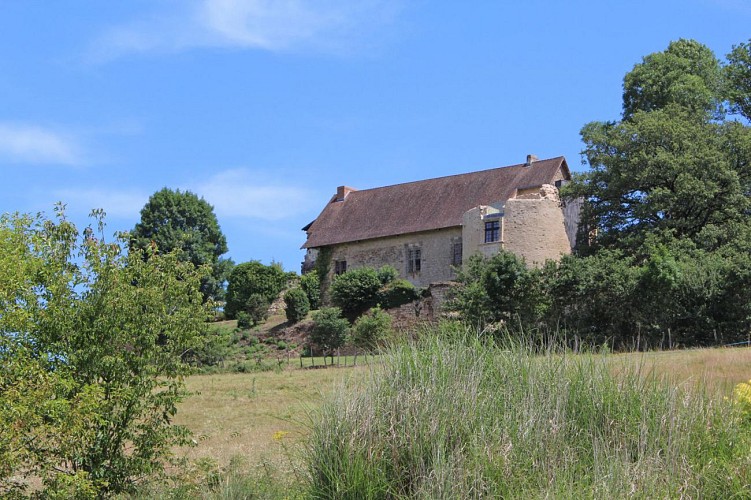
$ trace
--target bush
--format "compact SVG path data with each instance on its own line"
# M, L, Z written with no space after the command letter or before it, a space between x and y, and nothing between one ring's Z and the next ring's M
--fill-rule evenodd
M381 285L386 285L392 282L398 278L399 274L396 268L389 265L385 265L378 269L377 274Z
M379 304L385 309L395 308L414 301L420 298L420 292L413 284L406 280L402 279L398 279L390 282L380 290L378 295L379 299Z
M485 258L479 255L471 257L459 274L457 279L463 286L455 289L449 307L461 313L465 321L479 327L483 327L489 324L502 322L514 329L520 327L523 331L537 326L547 307L547 297L544 291L540 270L527 268L524 261L511 252L502 251L490 258Z
M322 308L313 314L313 327L310 336L310 341L325 353L330 352L340 347L344 344L349 327L348 321L341 316L341 309L334 307Z
M305 274L300 277L300 287L305 293L308 299L310 305L310 309L317 310L320 306L320 279L317 273L313 271Z
M248 313L244 311L239 311L236 315L237 323L237 327L241 329L246 330L252 328L254 324L253 321Z
M340 308L344 315L351 320L353 320L369 308L376 304L381 283L377 271L371 268L364 267L348 271L335 277L331 287L331 297L333 304Z
M554 350L542 356L519 344L498 346L478 340L471 332L452 328L424 334L416 343L402 345L384 356L381 368L323 404L311 431L305 455L310 498L370 498L374 492L388 492L396 498L673 498L686 491L703 498L747 497L751 477L748 430L733 417L731 402L715 401L701 389L679 388L648 376L630 364L612 366L597 355L563 356Z
M310 304L306 294L302 289L297 288L287 291L284 298L286 307L285 310L286 316L289 322L295 323L305 318L310 309Z
M368 314L364 315L357 319L352 328L351 339L352 344L370 351L382 346L392 333L391 327L392 319L390 315L378 307L374 307Z
M245 309L250 317L253 326L257 325L263 322L267 319L270 302L266 296L259 294L252 294L248 299L246 303Z
M274 264L267 266L258 261L251 261L235 266L229 277L226 298L226 302L224 310L227 318L233 319L238 312L247 309L248 301L252 295L259 295L265 298L266 302L270 304L286 286L290 278L289 273L285 273L280 264Z

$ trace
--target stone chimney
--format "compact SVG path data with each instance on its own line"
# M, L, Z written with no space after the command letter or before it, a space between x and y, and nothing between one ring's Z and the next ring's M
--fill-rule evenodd
M538 161L538 157L536 155L532 154L528 154L527 157L525 165L526 166L528 167L532 165L533 162Z
M348 194L353 191L356 191L356 189L351 187L345 186L339 186L337 189L337 194L336 199L335 201L339 202L344 201Z

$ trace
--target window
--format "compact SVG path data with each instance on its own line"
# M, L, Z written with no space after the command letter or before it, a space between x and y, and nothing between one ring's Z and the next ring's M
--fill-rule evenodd
M347 264L346 260L336 260L335 262L335 266L334 271L336 276L337 275L345 273L347 269Z
M492 221L485 222L485 243L495 242L499 241L500 220L494 220Z
M452 266L460 266L462 263L462 253L463 249L461 241L454 241L452 244Z
M419 273L421 269L421 250L418 248L409 248L407 252L408 259L407 262L407 272L412 274Z

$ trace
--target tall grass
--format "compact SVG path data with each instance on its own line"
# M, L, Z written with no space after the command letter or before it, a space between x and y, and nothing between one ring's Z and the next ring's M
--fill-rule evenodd
M677 388L632 366L616 367L599 354L571 355L564 351L539 354L524 345L507 342L498 346L464 330L445 326L410 345L396 346L368 378L349 390L341 391L322 407L313 425L305 456L311 497L329 498L625 497L751 497L751 430L740 425L729 403L709 397L701 388Z

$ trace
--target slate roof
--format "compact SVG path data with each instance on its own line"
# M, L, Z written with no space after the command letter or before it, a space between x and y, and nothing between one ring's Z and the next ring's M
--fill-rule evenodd
M564 157L533 161L530 167L523 164L394 185L350 192L343 201L337 201L334 195L317 218L303 229L308 232L308 238L302 248L312 248L343 243L460 226L465 212L477 206L506 201L515 194L516 190L552 183L557 171L562 167L565 177L571 177Z

